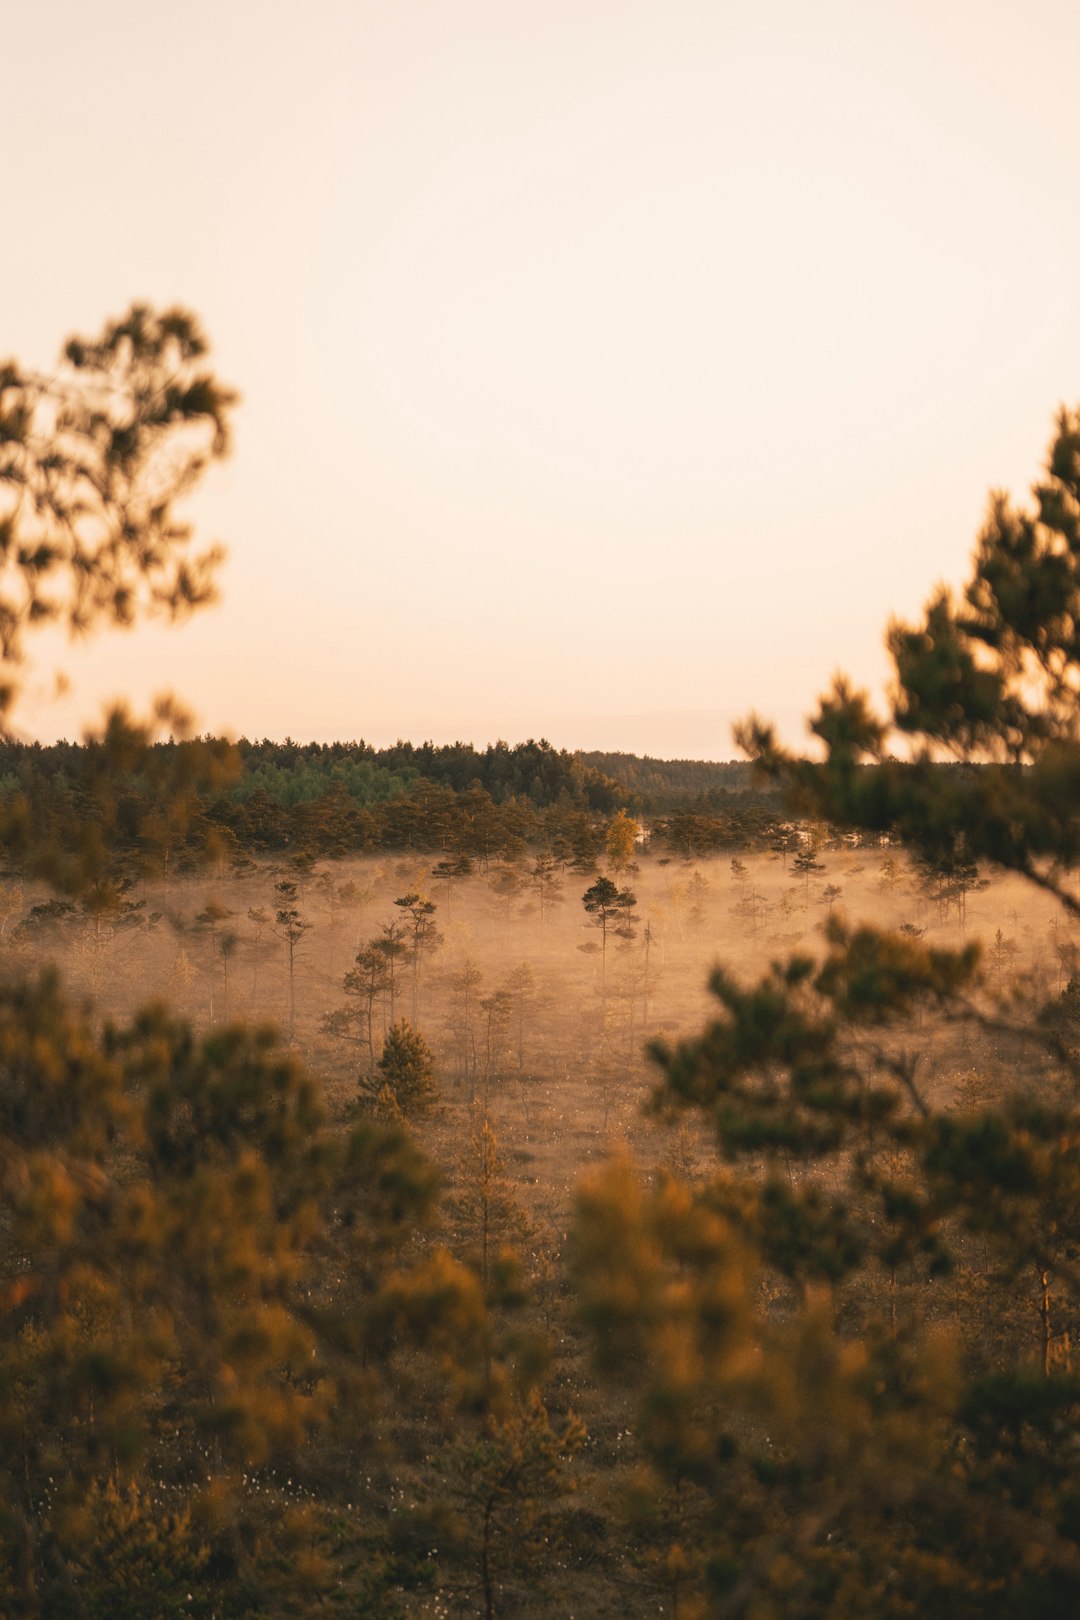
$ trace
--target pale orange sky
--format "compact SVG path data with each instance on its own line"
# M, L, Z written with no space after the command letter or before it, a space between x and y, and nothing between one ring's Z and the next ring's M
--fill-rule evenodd
M31 736L76 735L108 696L176 690L208 730L323 739L548 737L562 745L729 758L731 720L756 706L791 735L837 666L877 689L887 672L880 639L890 612L914 615L937 579L960 580L991 485L1024 494L1038 471L1058 404L1080 402L1080 7L1075 0L961 0L606 3L602 0L382 0L378 3L41 1L4 10L7 247L0 261L0 351L45 366L70 331L92 332L135 299L191 305L206 323L220 374L243 391L234 455L193 504L199 532L228 546L221 605L185 627L50 649L17 720ZM74 680L71 698L44 701L56 655Z

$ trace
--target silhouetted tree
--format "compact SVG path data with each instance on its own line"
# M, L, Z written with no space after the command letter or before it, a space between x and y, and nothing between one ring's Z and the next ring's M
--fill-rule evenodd
M387 986L389 1001L389 1014L391 1023L396 1022L397 963L406 956L408 949L406 938L406 926L404 922L395 921L381 925L381 936L372 941L371 948L382 956L386 964Z
M44 377L9 361L0 367L0 522L5 538L0 579L0 659L4 668L0 712L8 710L16 692L15 667L23 658L25 630L54 619L81 633L103 622L126 626L152 613L177 618L210 599L219 551L189 555L190 528L178 521L173 504L193 485L208 462L227 453L235 394L217 380L206 363L207 344L196 317L179 307L161 313L135 304L96 339L71 338L56 373Z
M431 874L434 881L444 883L446 888L447 916L449 920L452 914L452 901L453 887L472 874L473 866L471 859L465 853L446 857L432 867Z
M601 996L606 1007L607 981L607 947L609 933L625 939L633 937L632 915L636 904L636 896L628 889L619 889L611 879L601 876L582 896L583 907L601 936Z
M415 890L394 900L394 905L402 909L408 916L409 948L412 964L412 1012L414 1024L418 1018L420 971L424 955L434 950L440 941L440 936L434 919L437 908L434 902L428 900Z
M475 962L467 957L459 969L451 975L450 984L454 999L452 1021L456 1044L461 1054L461 1070L463 1080L467 1087L470 1104L475 1100L475 1082L478 1066L475 1020L478 990L483 981L483 972Z
M230 909L214 898L210 898L194 920L196 927L207 934L209 942L209 1022L214 1023L215 1017L214 988L218 961L222 940L226 936L219 925L233 915ZM226 1005L227 1001L227 955L223 960L226 978ZM231 952L236 936L230 936L232 941L227 949Z
M535 860L529 874L529 880L537 896L541 929L545 924L547 908L561 900L561 890L562 886L557 877L557 864L553 855L549 853L541 853Z
M299 907L298 884L291 879L282 879L274 885L276 899L275 918L275 931L283 943L286 961L289 1011L288 1034L290 1041L294 1038L296 1006L295 999L295 958L297 949L305 934L314 926L302 916Z
M792 860L792 872L804 881L804 909L809 909L809 886L811 877L819 875L826 870L825 865L817 859L817 850L812 846L807 846L796 853Z

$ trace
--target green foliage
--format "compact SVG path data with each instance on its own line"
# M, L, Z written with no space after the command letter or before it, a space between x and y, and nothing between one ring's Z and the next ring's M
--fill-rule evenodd
M432 1055L422 1035L404 1020L399 1020L389 1030L377 1065L374 1085L376 1097L384 1085L388 1089L394 1104L405 1118L418 1117L430 1111L438 1097Z
M307 750L298 758L275 759L271 750L282 753L287 746L261 744L259 754L270 754L270 758L260 759L251 746L242 740L237 746L243 774L229 795L234 801L243 804L260 794L273 805L289 809L296 805L316 802L338 789L344 791L353 802L365 807L384 803L406 792L413 779L409 776L392 772L372 758L336 758L330 750Z
M93 745L0 743L0 810L13 822L11 849L30 863L37 847L29 832L105 786L95 809L107 834L127 855L134 818L143 826L129 853L180 871L193 862L208 838L255 853L300 849L331 856L351 850L390 849L445 850L452 880L457 863L517 858L523 841L592 872L604 851L609 808L626 797L610 783L602 787L569 756L543 744L483 752L402 745L383 751L362 743L306 744L197 739L157 741L151 727L138 747L110 746L104 759ZM723 790L695 810L675 810L651 823L650 834L659 844L688 859L722 849L759 848L784 835L778 795ZM538 747L546 767L538 774L505 774L507 762L525 754ZM183 737L182 717L172 712L167 729ZM77 848L79 829L72 820L65 832Z
M751 787L751 772L744 761L719 762L695 760L664 760L625 753L589 751L579 756L583 764L601 773L621 789L620 802L653 814L674 812L685 806L715 809L737 798Z

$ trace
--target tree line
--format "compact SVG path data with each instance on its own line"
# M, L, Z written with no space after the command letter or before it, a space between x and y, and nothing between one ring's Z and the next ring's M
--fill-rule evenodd
M322 858L383 850L442 852L483 862L515 859L527 849L544 849L585 872L596 866L613 816L626 808L613 784L604 782L593 804L583 789L537 800L523 793L494 794L476 778L462 787L378 765L372 758L320 745L291 753L289 745L260 745L257 754L214 738L150 742L142 750L116 719L101 739L82 745L0 744L0 816L8 858L16 870L31 872L44 844L70 846L92 818L101 847L130 869L181 869L204 859L208 850L223 856L304 855ZM729 795L722 811L680 811L648 820L644 831L654 848L688 860L720 850L763 847L781 836L788 819L776 792L749 790Z

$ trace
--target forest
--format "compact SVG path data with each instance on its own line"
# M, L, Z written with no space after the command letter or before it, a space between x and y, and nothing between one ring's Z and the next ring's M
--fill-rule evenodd
M92 740L46 748L9 738L0 753L0 1613L29 1617L541 1616L1060 1617L1080 1608L1080 1389L1072 1361L1080 1298L1080 815L1080 414L1062 412L1030 507L993 496L963 592L933 595L921 622L888 630L896 686L887 718L840 677L813 715L816 758L794 756L757 716L739 728L747 765L563 754L542 742L474 747L258 744L195 736L173 702L143 721L117 710ZM107 626L196 611L213 590L215 556L194 557L173 506L228 444L233 395L214 378L195 317L137 306L96 340L72 340L54 378L0 367L0 636L9 727L36 625Z
M91 810L100 824L107 812L118 856L125 842L130 859L144 858L157 829L167 826L169 794L178 774L189 783L188 826L161 859L198 862L214 839L246 854L290 853L328 856L385 849L450 850L486 861L494 855L515 856L528 844L543 844L590 869L602 847L605 822L618 807L647 817L652 836L672 851L698 854L782 835L786 818L780 795L752 779L747 765L707 767L687 776L680 761L661 773L656 762L620 755L617 778L543 741L478 750L463 745L375 750L366 746L230 741L209 737L156 740L134 764L109 756L107 737L78 744L0 743L0 805L41 827ZM105 784L105 803L95 802L95 793Z

